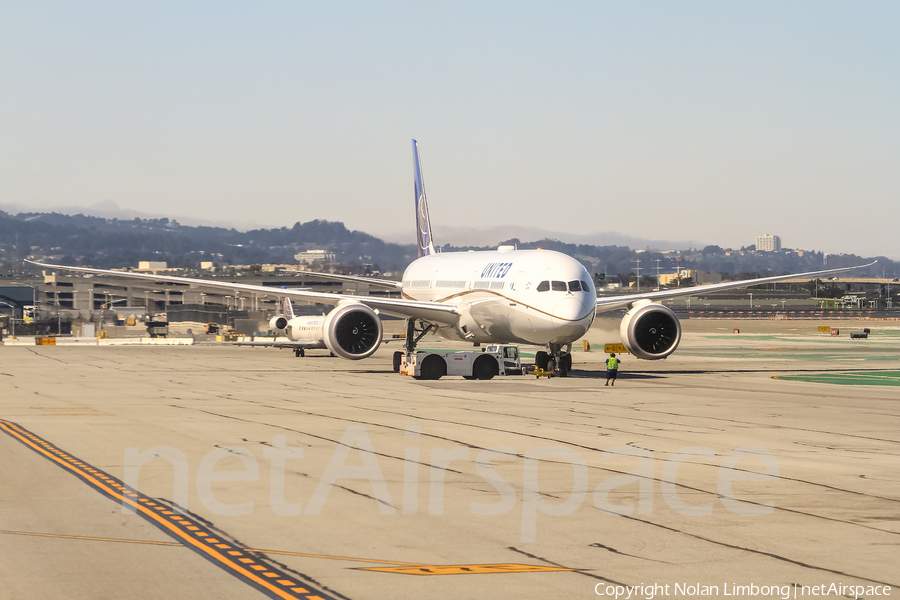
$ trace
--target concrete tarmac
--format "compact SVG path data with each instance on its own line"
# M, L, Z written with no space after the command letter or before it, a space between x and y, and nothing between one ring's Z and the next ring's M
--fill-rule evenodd
M605 387L604 353L576 351L572 377L552 380L523 375L484 381L417 381L390 372L391 344L366 361L351 362L314 352L297 359L289 351L226 346L158 347L1 347L0 358L0 599L105 598L591 598L615 593L614 586L658 585L656 597L775 596L821 585L863 586L870 598L876 586L900 587L900 386L846 385L778 379L796 374L862 372L872 375L900 370L900 325L874 323L868 341L816 332L818 323L687 321L680 349L666 361L641 361L625 355L616 387ZM619 340L612 320L600 320L586 338L595 346ZM463 347L427 338L420 348ZM778 593L752 593L750 586L778 586Z

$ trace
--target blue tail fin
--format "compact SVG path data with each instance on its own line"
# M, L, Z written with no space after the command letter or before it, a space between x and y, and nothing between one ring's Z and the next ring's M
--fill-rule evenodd
M424 185L418 150L417 141L413 138L414 180L417 236L418 254L419 257L435 254L435 250L432 235L429 215L426 200Z

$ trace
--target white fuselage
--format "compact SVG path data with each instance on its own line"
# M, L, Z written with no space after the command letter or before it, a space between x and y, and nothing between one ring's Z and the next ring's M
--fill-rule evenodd
M581 263L567 255L547 250L498 250L500 251L439 253L422 257L411 263L404 273L402 283L402 294L405 299L451 303L457 307L460 317L454 327L439 327L438 335L482 343L570 344L585 335L595 316L596 292L591 276Z
M324 340L324 326L325 316L299 316L289 320L287 326L284 331L289 340L295 342L308 342L311 348L326 348Z

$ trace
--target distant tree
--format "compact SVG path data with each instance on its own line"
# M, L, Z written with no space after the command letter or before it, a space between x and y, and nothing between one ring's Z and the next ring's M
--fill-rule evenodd
M755 279L759 278L762 276L759 272L753 271L743 271L736 274L732 277L730 279L735 281Z
M680 286L678 287L691 287L695 285L694 281L692 277L685 277L680 280Z
M643 275L640 279L640 283L641 287L647 289L652 288L657 286L657 278L653 276Z
M811 296L816 295L816 290L818 283L816 280L811 280L807 282L800 285L800 288L808 291Z
M724 254L725 251L718 245L709 245L704 247L702 251L702 256L715 255L719 255Z
M834 284L830 284L819 291L819 297L832 298L838 298L842 297L845 293L843 289L838 286Z

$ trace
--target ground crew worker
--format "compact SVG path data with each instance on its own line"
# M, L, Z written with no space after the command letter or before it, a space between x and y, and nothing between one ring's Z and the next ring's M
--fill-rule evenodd
M611 353L606 362L607 368L607 380L605 386L610 385L610 379L612 382L612 386L614 386L617 375L618 367L621 361L616 357L615 353Z

